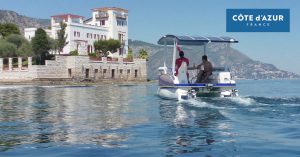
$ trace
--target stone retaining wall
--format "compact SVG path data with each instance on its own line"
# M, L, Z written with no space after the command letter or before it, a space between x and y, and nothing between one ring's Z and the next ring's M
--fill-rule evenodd
M45 65L32 65L32 58L28 56L28 67L22 67L22 58L18 56L18 68L12 68L12 58L8 58L8 69L4 69L3 58L0 58L0 82L9 82L28 81L38 79L72 79L77 81L86 80L101 81L105 80L130 81L138 80L141 81L145 81L147 77L146 70L146 61L142 59L136 59L132 62L123 62L123 58L119 58L118 61L107 61L106 57L99 61L94 61L90 60L88 56L56 56L54 60L46 60Z

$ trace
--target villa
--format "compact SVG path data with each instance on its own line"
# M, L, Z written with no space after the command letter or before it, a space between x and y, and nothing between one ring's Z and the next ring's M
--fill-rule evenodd
M112 7L104 7L102 8L98 8L92 9L92 17L87 19L80 15L68 14L57 15L51 16L51 29L46 29L47 34L54 39L57 39L57 31L60 30L60 22L63 22L67 25L66 30L67 41L68 43L64 48L62 54L68 54L72 51L77 50L80 55L86 55L94 52L94 48L93 43L98 40L115 39L121 41L121 47L117 53L110 54L110 57L118 57L127 56L128 50L128 10L120 8ZM35 32L38 28L25 28L24 33L26 39L31 40L35 36Z
M126 59L128 52L128 11L122 8L110 7L100 8L92 9L92 17L85 20L82 16L71 14L64 14L51 16L51 29L47 29L45 30L48 35L54 39L57 39L57 33L60 29L60 22L64 22L66 25L66 29L65 33L67 38L66 41L68 43L60 54L55 56L55 60L46 60L44 65L35 65L32 57L25 58L21 57L16 57L0 58L0 82L16 82L42 80L65 80L76 81L89 80L102 82L105 81L144 81L147 79L146 64L146 60L144 59L133 58L133 60ZM118 51L119 52L109 54L109 57L91 58L87 55L94 52L94 42L98 40L106 40L108 39L113 39L121 41L121 46ZM24 33L26 39L31 40L35 35L36 28L25 28ZM79 56L70 56L69 53L74 50L78 51ZM56 54L58 52L51 52Z

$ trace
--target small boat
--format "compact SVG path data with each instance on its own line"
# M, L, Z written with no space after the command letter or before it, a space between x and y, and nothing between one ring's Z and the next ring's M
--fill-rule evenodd
M176 54L178 54L178 46L190 45L193 46L204 46L204 54L206 54L206 49L207 45L211 43L215 43L226 44L228 51L231 43L238 43L238 41L230 37L212 37L190 36L165 35L159 39L158 44L168 46L173 46L173 50L172 65L167 66L165 61L163 66L158 68L159 73L159 87L157 93L160 97L167 99L185 100L194 98L199 97L234 97L238 96L238 91L236 88L236 82L232 78L230 73L229 68L223 67L214 67L212 74L209 78L209 81L206 83L196 83L195 75L191 80L187 80L187 77L183 78L179 76L175 76L175 68ZM195 68L188 67L184 67L183 69L190 70L195 70ZM182 66L186 66L185 64Z

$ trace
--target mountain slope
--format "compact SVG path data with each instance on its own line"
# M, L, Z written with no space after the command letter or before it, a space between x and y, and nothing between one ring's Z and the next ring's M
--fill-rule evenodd
M50 26L50 20L48 19L39 19L27 17L19 14L13 11L4 10L0 10L0 23L13 23L19 26L21 32L24 32L24 28L29 27L35 27L40 28L38 27L45 28L46 28Z

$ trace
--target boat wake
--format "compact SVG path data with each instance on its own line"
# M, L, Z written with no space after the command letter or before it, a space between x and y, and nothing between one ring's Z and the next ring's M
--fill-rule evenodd
M248 106L252 105L256 103L254 99L246 97L236 97L232 98L229 98L229 100L233 102L241 105Z
M295 107L296 106L300 106L300 98L298 97L282 98L275 97L277 98L268 97L264 97L248 96L246 97L222 98L199 98L187 100L184 100L178 101L178 104L182 104L190 107L201 108L205 108L221 110L235 110L239 108L249 109L253 110L257 110L254 108L258 108L262 109L266 107L268 108L271 107L286 107L291 106Z
M184 100L182 100L178 101L178 104L183 104L187 105L191 107L206 108L218 108L212 104L208 102L206 102L202 100L199 98L196 99Z
M246 97L251 99L258 103L265 104L300 104L300 98L298 97L282 98L274 97L276 98L268 97L262 97L248 96L250 97Z

